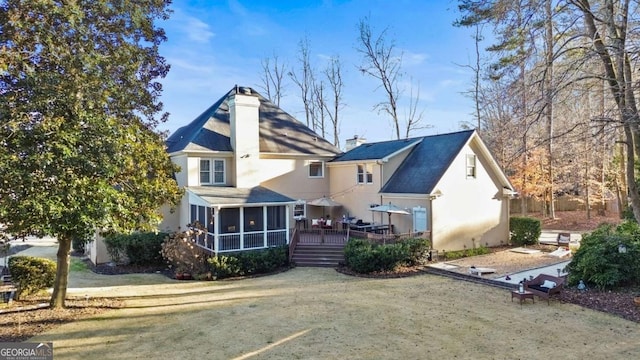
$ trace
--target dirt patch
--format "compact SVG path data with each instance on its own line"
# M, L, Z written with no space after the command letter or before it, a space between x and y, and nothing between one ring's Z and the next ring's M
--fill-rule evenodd
M67 308L58 310L54 310L44 307L48 305L49 298L39 297L33 297L28 299L20 301L16 301L10 306L5 305L0 307L0 342L21 342L61 324L67 323L93 317L110 309L121 308L124 303L116 298L66 299Z
M586 211L557 211L555 218L552 219L539 213L534 213L529 215L540 219L542 222L542 228L546 230L563 230L575 232L585 232L594 230L601 224L605 223L616 224L620 223L622 221L618 213L609 211L604 214L599 214L595 211L592 211L589 217ZM514 216L518 216L518 214L511 214Z

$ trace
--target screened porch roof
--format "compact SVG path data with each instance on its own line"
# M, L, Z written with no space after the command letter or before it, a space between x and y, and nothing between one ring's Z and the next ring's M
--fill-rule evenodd
M189 195L189 200L190 204L203 206L220 208L225 207L239 207L251 205L253 206L294 204L297 201L284 195L260 186L252 188L219 187L213 186L191 186L185 188Z

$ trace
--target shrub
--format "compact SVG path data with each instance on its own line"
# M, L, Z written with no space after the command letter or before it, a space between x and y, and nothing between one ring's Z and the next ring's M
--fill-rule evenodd
M430 247L430 242L428 239L416 238L412 238L401 241L401 243L408 248L409 257L407 260L408 264L412 266L420 264L427 255Z
M194 234L193 229L181 232L176 232L169 235L161 244L161 255L167 262L172 269L177 273L189 273L193 276L197 276L205 274L209 271L208 266L208 255L203 249L196 245L192 237Z
M480 246L480 247L461 250L455 251L451 251L443 253L443 258L448 261L462 258L466 257L482 255L490 253L490 249L485 246Z
M348 267L359 273L369 273L377 271L391 271L403 264L413 265L418 264L425 256L429 246L428 240L424 239L410 239L393 244L381 245L374 245L363 239L350 239L345 248L345 262Z
M537 244L541 233L541 224L540 220L528 217L512 217L509 224L510 228L510 239L511 243L518 246L527 245L532 245Z
M163 262L163 258L161 254L162 244L164 240L168 235L167 233L160 233L146 232L144 233L122 234L109 235L105 239L105 243L109 254L114 262L121 263L124 259L124 255L128 259L129 263L136 265L149 266L161 265Z
M228 277L252 275L273 272L280 268L288 265L288 245L265 249L221 254L210 258L208 261L211 269L211 273L219 279Z
M624 221L619 227L615 228L611 225L602 225L591 233L584 235L579 248L573 256L572 260L567 267L569 284L574 285L582 280L602 290L640 283L640 264L637 260L640 255L640 232L638 226ZM619 251L620 246L625 248L624 252Z
M21 296L35 293L53 286L55 280L56 270L56 263L52 260L41 258L26 256L15 256L9 259L8 267L12 277L12 281L17 284L16 299L20 299Z

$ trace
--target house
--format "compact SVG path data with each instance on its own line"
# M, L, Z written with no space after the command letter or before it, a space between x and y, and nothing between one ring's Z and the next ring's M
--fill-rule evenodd
M447 134L373 143L355 138L348 141L350 149L344 153L299 121L250 88L236 86L190 123L174 132L166 141L169 156L181 169L175 176L178 185L186 190L178 207L170 211L167 207L161 230L177 230L197 221L207 229L197 240L199 245L215 253L256 249L289 243L294 227L310 227L309 220L324 217L340 220L349 217L382 224L392 223L393 233L430 232L433 248L439 250L455 250L474 246L507 243L509 236L509 198L514 189L476 132L472 130ZM406 210L409 215L378 213L369 210L374 206L389 203ZM328 197L342 206L336 207L312 206L312 200ZM99 242L94 242L95 253L107 253ZM92 257L95 262L105 262L104 258Z
M340 153L339 149L249 87L235 87L189 124L179 129L168 138L166 142L171 160L182 168L176 175L177 184L185 189L185 194L175 214L167 216L163 227L174 229L196 221L206 225L207 229L201 240L201 245L215 252L256 249L289 243L290 230L295 224L294 211L298 219L307 218L305 201L328 195L329 187L326 163Z
M506 244L509 238L509 200L515 193L513 187L475 130L458 132L400 140L361 144L329 162L330 194L335 201L345 204L349 216L381 223L391 222L395 233L420 232L429 231L434 250L456 250L483 245L488 246ZM377 213L367 210L374 206L390 203L412 215L400 215Z

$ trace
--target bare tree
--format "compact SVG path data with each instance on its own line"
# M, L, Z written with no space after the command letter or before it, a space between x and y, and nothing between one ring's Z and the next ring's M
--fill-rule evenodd
M305 37L298 42L299 53L298 58L300 67L297 74L295 70L291 70L288 74L292 80L299 88L305 111L305 117L307 126L316 130L316 123L313 118L314 114L313 88L314 76L310 61L310 47L308 37Z
M342 98L342 92L344 85L342 77L342 63L339 57L335 56L330 59L328 65L324 71L324 73L327 79L331 93L330 103L325 101L323 104L327 112L333 131L333 144L339 148L339 128L340 124L339 119L339 110L343 107Z
M406 117L405 138L409 138L412 131L420 129L425 129L430 127L429 125L423 124L423 120L424 110L418 111L418 106L420 98L420 87L418 83L415 96L415 98L413 92L414 90L413 85L413 81L411 81L410 94L408 112Z
M320 81L314 81L312 85L313 90L312 103L312 107L311 111L313 115L312 117L317 125L316 126L320 133L321 137L326 138L326 126L325 128L326 110L324 88L324 83L321 79Z
M629 35L635 30L633 26L629 27L630 15L637 13L637 4L631 4L629 0L625 0L618 3L612 0L605 0L596 7L592 7L589 0L570 0L567 2L581 12L585 27L585 36L590 39L591 51L600 60L604 70L604 78L607 82L618 111L618 115L624 131L626 150L626 174L631 206L636 220L640 222L640 196L635 178L636 174L635 161L636 154L640 152L640 129L638 125L639 113L635 91L634 69L632 64L634 47Z
M262 59L261 63L263 71L262 76L262 86L260 86L269 100L277 106L280 106L280 101L284 96L284 89L283 80L286 68L286 64L278 62L278 57L275 53L271 58L267 57Z
M387 40L387 32L388 28L384 30L376 36L372 32L369 18L366 17L359 22L359 31L357 51L363 55L362 65L358 68L362 73L370 76L380 81L380 86L384 89L386 96L386 100L376 104L375 109L387 113L391 118L397 139L400 139L400 124L398 114L398 107L397 103L401 93L398 87L398 82L401 76L401 70L402 54L396 54L395 45L394 40Z

